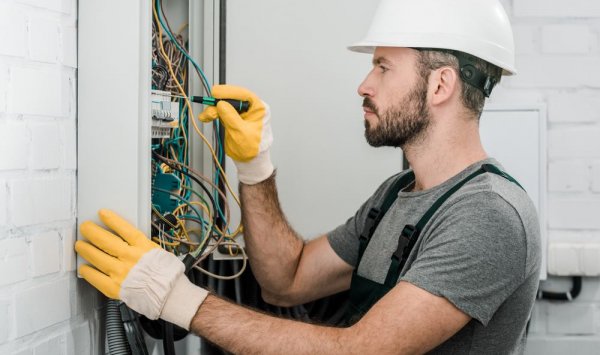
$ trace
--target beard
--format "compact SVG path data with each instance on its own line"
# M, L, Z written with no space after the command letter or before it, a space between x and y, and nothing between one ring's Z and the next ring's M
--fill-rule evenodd
M368 120L365 120L365 137L368 143L374 147L388 146L401 148L422 138L426 130L430 123L430 114L427 105L427 84L424 80L420 80L413 89L397 104L389 108L384 113L380 114L376 106L368 97L364 98L363 105L373 111L378 119L377 125L373 127Z

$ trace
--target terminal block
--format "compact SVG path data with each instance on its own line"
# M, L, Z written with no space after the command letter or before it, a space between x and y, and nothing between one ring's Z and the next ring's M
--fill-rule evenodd
M152 106L151 107L152 131L152 138L169 138L173 128L177 127L179 123L179 103L175 101L172 101L172 96L169 92L157 90L152 90L151 99Z

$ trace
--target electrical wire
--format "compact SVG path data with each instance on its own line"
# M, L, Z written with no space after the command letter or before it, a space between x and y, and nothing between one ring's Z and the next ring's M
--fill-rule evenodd
M223 243L220 245L229 245L233 246L233 245L237 246L237 250L240 250L242 254L242 266L240 270L233 275L227 276L218 275L214 273L208 271L197 265L194 265L194 268L207 275L220 280L232 280L237 278L243 274L247 266L247 256L245 251L240 244L233 240L232 241Z
M162 7L162 1L156 0L154 9L156 15L156 19L164 28L166 33L181 52L193 66L201 80L203 86L205 90L210 97L211 93L210 86L208 80L200 67L197 63L189 54L176 40L173 35L170 27L167 20Z
M224 198L226 198L223 192L222 192L206 177L194 169L182 163L174 161L164 157L157 155L157 158L161 160L173 168L177 169L168 163L176 164L183 167L190 175L190 177L196 177L201 179L205 181L213 187L216 188L220 195ZM242 231L242 226L240 222L237 227L234 233L229 234L228 237L233 237L237 235ZM225 212L228 217L229 215L229 208L227 204L225 204L225 208L226 208ZM215 201L209 196L208 196L211 201ZM213 204L213 211L214 209L214 203ZM193 180L197 182L197 180Z
M208 82L203 72L195 61L190 57L188 53L179 41L180 33L186 25L185 23L178 31L178 35L174 36L167 18L164 14L163 1L157 0L155 3L158 20L171 40L171 43L175 44L178 48L192 64L198 74L202 78L202 83L207 93L211 96L211 93ZM218 121L215 121L215 140L220 144L217 144L218 160L218 164L222 164L223 158L222 142L219 142L220 138L220 126ZM221 169L217 169L215 173L215 181L217 185L221 174ZM220 204L217 200L217 207L220 212ZM223 218L222 213L220 213L220 217Z
M172 31L169 24L167 19L163 16L165 11L159 11L158 5L162 6L161 2L157 0L156 2L155 17L156 21L160 22L164 28L166 23L165 32L169 35L175 45L176 44L187 56L187 53L181 46L177 40L173 38ZM217 151L219 156L215 163L218 168L215 174L215 180L218 185L219 177L224 172L220 165L223 160L223 151L221 148L222 144L218 139L221 134L218 134L219 130L218 120L215 126L215 131L217 132L217 142L221 144L217 144ZM223 213L220 207L220 201L216 203L216 209L219 216L224 219ZM198 134L200 133L201 137L206 141L197 128L195 120L192 121ZM231 187L227 186L234 197L237 200L237 197L233 191L232 191ZM168 56L165 56L168 65L169 63ZM186 103L189 107L189 101L186 97ZM226 177L224 177L224 181L229 185L227 182ZM160 36L162 36L159 28L158 28ZM162 45L162 40L158 43ZM213 151L209 145L209 150ZM163 53L165 48L162 48ZM159 9L162 10L162 7ZM214 152L213 157L214 159Z
M167 165L172 169L181 173L189 177L197 183L206 193L211 203L213 210L215 210L215 202L206 186L198 179L194 175L187 172L174 166L174 164L184 165L184 164L164 157L153 151L152 156L163 162ZM189 167L185 166L185 168L189 170Z
M188 248L190 253L195 259L194 268L211 277L221 280L235 279L244 273L247 265L247 256L244 250L233 238L242 232L241 222L232 233L229 229L230 208L225 191L229 192L236 204L240 206L239 198L229 183L223 167L225 157L221 126L218 120L213 122L213 133L214 147L198 127L187 89L189 63L199 76L204 90L211 96L209 83L199 65L188 53L182 32L188 24L182 25L175 35L164 13L162 0L154 0L153 12L153 85L180 97L179 101L180 109L178 127L172 130L170 138L163 139L152 148L152 158L156 163L154 172L159 170L165 174L173 174L181 179L180 188L176 191L153 186L152 191L169 194L178 200L178 206L170 213L174 218L167 219L157 210L153 208L153 219L152 224L158 233L153 239L172 252L179 253ZM188 161L188 129L190 121L194 130L201 139L212 157L214 168L214 174L212 180L190 167ZM219 275L226 271L222 268L210 268L211 272L198 265L215 251L220 245L228 246L230 256L235 256L232 247L237 246L236 250L241 251L242 265L237 264L233 275L227 276ZM194 230L185 228L192 222L199 224L199 229ZM192 186L192 181L196 183L203 193L199 193ZM200 201L191 201L195 195ZM154 223L160 219L161 223Z
M216 167L221 173L225 184L228 190L238 205L240 205L239 199L231 187L224 171L217 157L214 149L202 132L200 130L194 118L191 121L195 131L198 134L205 144L212 156ZM177 81L176 84L179 90L181 95L185 101L187 107L189 112L188 114L194 117L193 110L191 106L190 100L185 91ZM169 71L172 76L175 77L172 66L168 58L164 58L168 61L167 62ZM163 45L161 41L157 41L159 45L161 51L165 57L166 55ZM158 21L157 9L153 7L153 14L157 21ZM162 31L160 26L156 29L158 30L159 38L162 37Z
M196 170L185 164L175 160L170 159L156 153L155 157L162 161L170 167L175 170L182 171L183 174L185 174L191 178L202 187L204 184L193 178L195 177L200 179L204 181L217 191L217 192L221 197L226 198L225 194L208 178ZM213 199L208 195L214 210L215 208L215 204ZM226 203L226 215L229 216L229 208ZM178 165L182 167L182 169L179 169L172 165ZM209 193L206 187L202 189L207 193Z
M196 213L199 218L201 218L201 214L200 213L191 203L191 201L188 201L179 195L168 190L155 187L152 187L152 190L158 191L164 193L166 193L176 198L180 201L187 205Z

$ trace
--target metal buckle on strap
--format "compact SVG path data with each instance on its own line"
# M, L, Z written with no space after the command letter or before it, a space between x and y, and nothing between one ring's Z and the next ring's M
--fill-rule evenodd
M410 251L410 248L411 242L418 238L419 232L415 226L409 224L404 227L401 233L396 251L393 253L392 258L396 259L397 261L401 261L402 257L407 255L403 255Z
M372 230L376 224L378 217L379 219L380 210L376 208L371 208L368 213L367 218L364 225L362 233L360 235L359 239L364 241L368 241L372 235L373 234L373 230Z

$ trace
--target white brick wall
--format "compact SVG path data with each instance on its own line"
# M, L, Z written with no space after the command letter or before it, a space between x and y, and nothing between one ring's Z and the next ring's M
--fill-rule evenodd
M58 232L54 231L50 231L31 236L29 240L31 253L31 266L32 276L37 277L58 272L61 268L60 251L61 253L60 238Z
M592 191L596 193L600 193L600 161L599 163L595 163L592 167Z
M14 305L16 336L21 337L49 326L55 324L62 322L70 318L70 308L68 279L63 278L58 280L54 280L48 284L37 285L19 292L15 296Z
M8 285L27 279L27 267L28 263L27 246L26 242L24 238L8 238L0 241L0 254L1 258L0 265L0 286Z
M58 21L52 19L48 19L44 17L32 17L29 19L28 28L29 40L31 44L29 48L29 55L32 60L43 62L54 63L58 60L59 48L59 30Z
M596 90L576 90L576 91L552 93L548 95L548 107L549 119L551 123L595 123L600 122L600 91Z
M18 6L14 6L13 2L4 2L0 4L0 37L2 40L2 46L0 46L0 54L3 55L21 57L25 56L27 50L26 31L26 17L25 13L26 9Z
M545 54L585 54L591 51L593 44L593 35L589 26L581 25L549 25L542 27L542 52ZM577 40L572 39L577 38Z
M557 161L549 163L548 176L548 187L549 191L565 192L580 191L585 191L589 189L590 181L590 167L583 161Z
M537 17L560 18L566 18L577 17L581 18L596 17L600 17L600 3L596 0L571 0L567 1L563 0L513 0L514 14L518 17Z
M63 354L82 355L99 353L102 347L92 329L98 318L98 311L95 307L99 298L88 285L76 278L73 245L75 239L76 193L75 179L76 169L76 115L77 15L76 0L0 0L0 354L46 355Z
M521 97L529 97L532 103L545 102L548 106L548 212L549 242L574 243L600 243L600 0L507 0L502 2L507 8L514 27L518 75L503 82L501 90L491 95L500 93L500 98L494 98L495 103L521 101ZM584 278L582 294L574 301L569 303L538 301L532 318L526 354L597 354L600 347L600 278ZM570 278L549 277L547 281L542 282L542 289L560 292L571 288Z
M9 221L16 226L24 226L68 220L74 218L73 206L71 206L73 185L71 177L51 177L53 178L32 179L26 178L9 181Z

